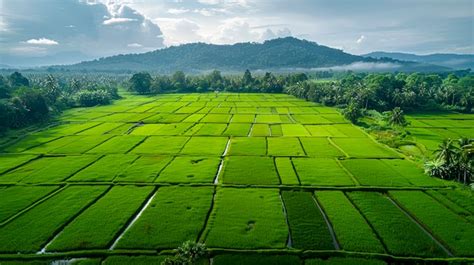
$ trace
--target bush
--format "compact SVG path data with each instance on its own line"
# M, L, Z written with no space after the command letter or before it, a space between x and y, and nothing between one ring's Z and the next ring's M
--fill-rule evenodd
M103 105L110 104L111 98L110 94L106 92L108 91L102 90L97 90L91 91L87 90L83 90L76 93L76 99L77 103L81 106L90 107L90 106Z

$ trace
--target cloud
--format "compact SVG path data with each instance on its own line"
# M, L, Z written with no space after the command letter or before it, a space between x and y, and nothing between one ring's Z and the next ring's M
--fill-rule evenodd
M178 15L183 14L191 11L189 9L179 8L171 8L170 10L169 8L167 12L174 15Z
M111 18L103 21L103 24L106 25L110 25L124 23L135 21L137 21L137 19L127 18L122 18L118 17L120 18Z
M363 35L361 35L356 41L357 44L361 44L365 39L365 36Z
M18 58L23 58L26 62L28 56L34 56L35 51L27 46L39 46L43 47L42 51L36 51L45 57L45 64L47 64L47 56L55 57L59 61L62 53L66 61L69 57L65 55L80 54L85 59L101 57L130 52L130 47L135 52L144 52L164 47L162 32L159 26L136 10L117 1L104 4L98 1L72 0L65 1L61 0L44 0L38 1L17 0L13 1L2 1L2 28L0 54L3 63L13 65L19 62ZM129 45L134 43L142 45L140 47L135 45L131 47Z
M174 19L167 18L169 19L158 19L155 21L159 22L162 27L164 39L164 44L168 46L181 44L183 43L198 42L205 41L205 39L200 33L200 26L195 22L191 20L187 19L173 18Z
M54 45L58 45L59 43L57 41L45 38L41 38L37 39L30 39L24 42L28 44L41 45L48 45L46 46Z
M398 68L402 66L401 65L393 63L386 63L366 62L355 62L347 65L335 66L332 67L314 68L310 70L321 71L326 71L330 70L335 71L372 71L393 70Z
M136 48L140 48L144 46L138 43L131 43L127 45L127 47Z

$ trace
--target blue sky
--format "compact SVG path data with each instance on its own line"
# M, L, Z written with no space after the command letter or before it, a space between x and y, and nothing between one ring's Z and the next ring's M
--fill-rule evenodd
M280 0L73 0L0 0L0 57L3 63L11 63L51 61L59 63L69 63L79 60L101 57L121 53L135 53L148 51L172 45L199 41L208 43L229 44L239 42L259 42L277 37L292 36L310 40L354 54L362 54L374 51L395 51L421 54L434 53L474 53L474 1L470 0L303 0L286 1Z

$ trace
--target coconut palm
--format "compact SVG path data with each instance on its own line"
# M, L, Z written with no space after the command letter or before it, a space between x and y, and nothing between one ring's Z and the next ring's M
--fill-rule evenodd
M444 179L446 177L447 169L446 169L444 161L440 159L435 159L425 163L424 167L425 169L425 173L433 177L436 177Z
M436 159L439 159L444 162L447 167L451 167L455 164L456 160L457 153L459 148L455 145L453 140L451 139L446 139L437 147L439 148L435 151L436 157Z
M407 123L404 116L403 110L399 107L395 107L393 110L388 113L388 122L390 125L394 125L403 126L407 124Z

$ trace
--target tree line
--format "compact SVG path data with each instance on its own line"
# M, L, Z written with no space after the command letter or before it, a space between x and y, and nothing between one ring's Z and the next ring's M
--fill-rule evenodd
M130 78L128 86L130 91L136 92L140 94L177 93L203 92L216 91L238 92L273 93L280 93L284 92L284 87L308 80L308 76L303 73L298 73L283 75L275 75L269 72L262 75L257 75L253 76L249 70L246 70L242 76L234 75L222 75L220 71L215 70L210 73L203 75L187 75L181 71L176 71L172 76L164 75L160 75L153 77L147 72L136 73Z
M73 107L81 106L85 107L99 105L108 104L114 99L118 99L117 84L108 80L75 77L63 79L59 79L51 75L46 75L34 76L29 79L17 71L7 76L0 75L0 132L10 129L21 128L37 122L43 121L65 109Z
M348 118L355 121L363 115L364 110L375 110L381 112L392 110L398 107L403 110L410 111L433 109L447 109L470 113L474 105L474 75L468 75L461 78L451 74L444 78L437 74L427 74L413 73L409 75L403 73L395 74L379 74L350 74L339 80L329 81L312 81L300 82L286 88L286 92L297 97L331 106L345 107Z

